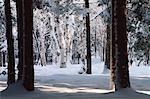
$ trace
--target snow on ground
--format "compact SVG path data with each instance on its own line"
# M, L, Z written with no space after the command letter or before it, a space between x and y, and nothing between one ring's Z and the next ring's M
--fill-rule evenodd
M40 99L43 97L43 99L78 99L76 98L83 99L104 99L102 98L109 99L117 99L115 98L122 99L126 99L128 96L128 99L138 96L137 99L150 99L150 66L143 66L137 67L134 63L133 66L130 66L130 79L132 88L138 92L146 94L148 95L146 95L134 93L133 90L131 93L129 90L118 94L119 93L111 94L105 94L112 91L113 90L109 90L109 77L110 79L109 73L103 74L104 63L99 61L101 59L93 59L93 64L92 62L93 67L92 70L93 74L92 75L82 74L78 74L81 68L81 64L77 65L72 65L68 63L66 68L59 68L58 66L54 65L50 65L42 67L40 66L35 66L35 85L36 89L35 91L30 93L28 92L22 91L24 92L19 95L21 96L13 96L17 94L13 93L14 91L7 92L2 92L2 99L13 99L12 97L14 97L14 99ZM6 76L4 76L0 75L0 90L4 90L6 87ZM10 94L10 93L13 95L7 96L5 94L5 93ZM19 88L18 87L18 91L21 92L20 90L24 90ZM17 89L17 88L13 87L12 90Z
M150 99L150 96L144 94L138 93L137 93L131 89L125 89L118 92L113 93L112 91L107 91L99 89L95 89L95 90L88 88L85 92L83 88L81 88L77 90L69 88L50 87L48 86L38 86L38 90L37 88L34 92L28 92L25 90L20 86L16 84L17 85L11 86L10 86L9 90L6 90L1 93L1 99L134 99L132 98L141 99ZM14 90L15 88L15 92ZM64 90L66 91L63 91ZM103 93L104 92L106 93Z

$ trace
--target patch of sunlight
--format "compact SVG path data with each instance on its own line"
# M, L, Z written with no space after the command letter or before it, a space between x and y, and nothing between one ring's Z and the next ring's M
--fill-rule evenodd
M109 93L114 91L112 90L98 89L90 88L82 87L74 88L60 87L47 86L43 85L37 85L36 87L41 91L49 92L53 92L66 93L76 93L80 92L85 93Z
M6 81L0 81L0 91L4 91L2 90L6 89L7 85Z
M150 95L150 91L141 91L137 90L137 92L145 94Z

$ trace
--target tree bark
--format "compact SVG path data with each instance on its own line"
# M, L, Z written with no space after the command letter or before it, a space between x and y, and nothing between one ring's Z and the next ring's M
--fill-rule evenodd
M30 91L33 91L34 89L34 75L33 60L33 36L32 38L33 30L33 15L32 0L23 0L23 16L24 14L23 21L23 30L24 28L23 37L23 84L25 88L26 89Z
M23 14L22 9L23 11L22 6L22 0L16 0L16 4L17 16L17 21L18 35L18 56L19 60L17 68L18 68L18 81L21 80L22 80L23 68L23 44L22 46L23 42Z
M6 32L7 44L8 48L7 46L8 54L8 82L7 80L8 85L14 83L15 83L15 65L14 50L14 42L12 32L12 28L11 13L10 0L5 0L5 8L6 22Z
M110 26L111 25L107 24L107 38L106 43L106 47L105 51L106 49L105 53L106 51L105 58L105 65L107 69L110 69Z
M87 69L86 73L88 74L92 74L91 61L91 47L90 34L90 15L88 11L86 14L86 39L87 49L87 53L86 57L87 61ZM88 9L89 9L89 0L85 0L85 8Z
M103 73L108 73L109 72L108 69L110 69L110 26L111 25L107 24L107 31L106 29L107 35L106 42L105 55L105 65L104 66Z
M123 88L128 88L130 87L129 74L128 65L128 61L127 44L127 36L126 27L127 29L126 24L126 0L113 0L112 3L112 38L114 39L112 39L114 43L113 42L113 47L116 47L114 48L113 48L113 52L115 49L115 54L112 55L115 56L114 61L115 61L112 66L112 67L116 67L116 71L115 75L116 73L115 80L115 89L118 90L122 89Z

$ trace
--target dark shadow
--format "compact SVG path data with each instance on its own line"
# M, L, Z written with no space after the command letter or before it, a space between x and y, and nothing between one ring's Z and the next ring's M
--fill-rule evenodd
M63 90L53 90L49 87L51 86L47 86L47 88L41 87L36 87L35 91L31 92L27 92L27 91L23 89L18 86L17 88L17 85L14 89L10 88L7 89L1 93L1 98L4 99L150 99L150 96L148 95L143 94L135 92L135 91L131 89L127 89L115 92L101 93L82 92L63 92ZM12 91L17 90L14 92ZM56 87L59 88L61 87ZM73 89L72 87L71 90ZM46 89L48 90L45 90Z

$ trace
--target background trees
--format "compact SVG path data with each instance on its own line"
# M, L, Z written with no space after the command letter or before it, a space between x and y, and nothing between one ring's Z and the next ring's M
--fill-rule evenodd
M141 63L145 62L145 64L149 64L149 57L148 59L149 55L149 51L148 50L150 49L149 45L150 43L148 42L146 42L149 37L149 20L150 22L149 17L150 17L149 10L150 4L148 0L128 0L127 6L128 14L128 20L127 20L128 22L127 27L129 43L128 42L129 46L129 59L136 60L137 60L138 64L137 65Z

